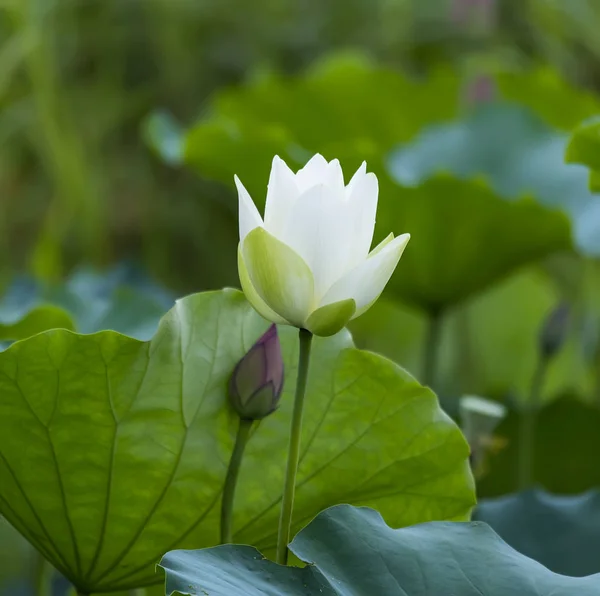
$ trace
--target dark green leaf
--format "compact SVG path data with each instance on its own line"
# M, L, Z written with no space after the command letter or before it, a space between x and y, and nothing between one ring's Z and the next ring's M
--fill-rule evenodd
M563 213L547 209L529 198L511 203L500 198L482 182L465 181L444 175L436 175L414 188L398 188L382 179L379 221L394 231L410 231L411 240L389 285L390 289L403 299L432 311L438 311L460 302L484 289L521 266L558 251L569 248L571 244L569 222Z
M303 568L281 567L265 559L254 548L234 545L194 551L174 551L166 555L160 563L167 575L166 594L194 595L204 593L212 596L263 595L339 595L458 596L574 596L595 596L600 591L600 574L583 578L572 578L559 575L517 552L499 538L490 527L482 523L431 523L395 530L387 526L379 514L371 509L341 505L322 512L296 536L290 547L295 554L310 565Z
M573 496L554 495L540 490L532 490L493 499L485 499L480 502L475 513L475 518L488 523L507 543L523 554L541 563L553 571L565 575L580 577L600 572L600 493L596 490Z

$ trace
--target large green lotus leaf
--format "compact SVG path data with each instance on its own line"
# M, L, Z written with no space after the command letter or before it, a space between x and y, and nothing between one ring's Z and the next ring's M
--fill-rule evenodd
M568 163L575 163L585 165L590 169L589 180L590 189L596 192L600 191L600 118L596 117L593 120L587 121L577 127L574 132L567 146L565 158Z
M415 187L399 187L384 178L380 178L379 234L386 233L382 228L411 232L411 240L389 285L389 289L402 299L432 312L448 308L483 290L521 266L571 246L570 227L567 217L561 212L548 209L529 199L510 202L503 200L483 182L460 180L451 176L437 174Z
M409 595L414 596L506 596L514 594L521 596L592 596L600 592L600 574L582 578L572 578L557 574L511 548L488 526L482 522L462 523L436 522L399 529L391 529L376 510L341 505L322 512L294 538L290 548L302 560L310 564L302 568L279 566L263 558L257 550L247 546L229 545L205 550L169 552L160 563L166 574L166 594L193 595L205 593L214 596L256 596L285 594L291 596Z
M588 404L577 399L569 397L562 397L543 407L539 413L535 441L535 454L533 472L534 481L542 487L556 494L577 494L600 485L600 470L594 455L600 452L600 409L594 404ZM478 481L478 495L484 497L495 497L515 492L518 488L519 432L519 414L513 409L496 430L496 435L507 445L495 454L491 454L486 463L486 474Z
M573 496L555 495L542 490L530 490L493 499L484 499L479 503L475 513L476 519L488 523L510 545L523 554L541 563L553 571L565 575L580 577L600 572L600 493L596 490Z
M159 581L153 566L167 549L211 546L218 542L219 499L237 425L226 405L225 388L234 365L268 326L252 309L240 292L228 290L191 296L180 301L163 319L152 341L143 342L109 331L87 336L54 330L17 343L0 355L0 512L73 582L88 592L112 591ZM342 501L377 506L392 524L402 526L435 519L466 519L474 502L472 479L467 464L468 448L459 430L440 409L434 394L386 358L352 348L349 335L345 331L330 339L316 339L310 377L295 509L295 532L321 509ZM280 328L286 368L286 384L279 411L262 422L249 444L241 474L234 520L235 538L270 552L275 544L297 358L297 338L294 328Z
M483 107L462 120L431 127L422 132L416 140L394 152L388 161L393 178L405 185L417 185L439 172L448 172L462 179L485 178L499 197L516 201L525 194L531 195L544 205L564 209L573 221L574 238L578 247L584 254L600 256L600 197L591 193L587 184L588 173L584 167L564 163L564 158L567 136L550 128L534 114L519 105L491 104Z
M361 56L347 54L334 56L318 62L303 75L294 77L267 75L254 79L246 85L218 92L207 116L192 127L184 139L184 161L204 176L233 185L233 174L237 174L260 206L264 201L272 157L278 153L292 167L301 167L313 153L320 152L330 159L339 158L349 176L365 159L373 170L391 148L415 135L425 124L451 118L456 114L460 96L458 80L450 70L436 71L424 80L413 79L395 71L377 66ZM165 144L172 145L172 135L166 135Z

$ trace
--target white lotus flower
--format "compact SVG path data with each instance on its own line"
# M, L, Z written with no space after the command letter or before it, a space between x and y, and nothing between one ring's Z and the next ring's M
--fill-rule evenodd
M393 273L410 237L404 234L396 238L391 234L369 253L374 231L378 194L378 182L375 174L366 172L366 162L361 165L346 187L338 159L328 162L318 153L295 175L277 155L273 161L267 193L264 222L247 191L236 175L235 180L239 196L239 219L240 241L238 253L238 267L241 284L247 298L258 312L269 321L307 329L317 335L331 335L339 331L352 319L365 312L378 298Z

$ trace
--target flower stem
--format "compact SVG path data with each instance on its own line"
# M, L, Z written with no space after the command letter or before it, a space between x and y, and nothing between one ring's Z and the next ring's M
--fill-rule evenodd
M282 498L282 505L279 523L276 559L277 563L284 565L287 564L288 554L288 546L290 538L296 479L299 460L303 410L308 376L312 337L312 333L304 329L299 330L299 356L296 388L291 427L287 465Z
M423 365L423 384L427 385L435 389L437 365L443 320L443 316L441 311L434 311L429 316L427 332L425 339Z
M240 419L233 451L230 460L225 481L223 492L221 512L221 534L220 538L221 544L229 544L232 540L232 521L234 500L238 476L244 452L250 433L253 424L253 420Z
M529 399L525 405L520 417L519 434L519 480L518 482L519 490L526 490L532 486L534 479L535 441L536 426L537 418L540 407L540 398L548 366L549 358L541 356L538 362L532 381Z
M52 582L54 575L54 567L40 554L36 552L35 571L36 595L39 596L51 596L52 592Z

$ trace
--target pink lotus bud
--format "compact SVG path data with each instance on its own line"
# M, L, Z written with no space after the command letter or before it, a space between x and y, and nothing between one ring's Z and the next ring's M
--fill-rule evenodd
M277 408L283 387L284 375L284 367L279 337L274 323L238 363L235 368L231 377L229 387L229 399L232 406L242 419L253 420L259 420L269 415Z

